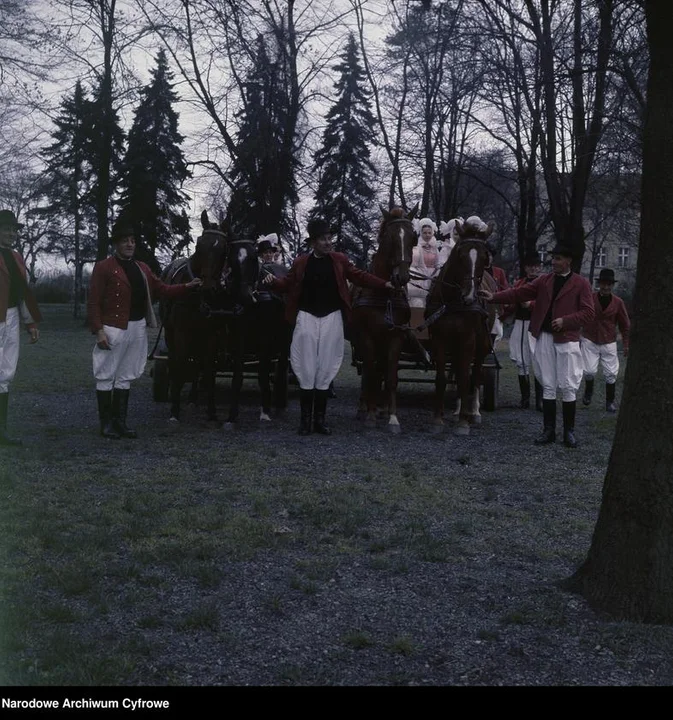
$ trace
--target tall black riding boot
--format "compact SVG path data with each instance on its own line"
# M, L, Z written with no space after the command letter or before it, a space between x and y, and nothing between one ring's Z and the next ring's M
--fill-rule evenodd
M588 406L591 404L593 394L594 386L594 378L585 378L585 390L583 400L583 405Z
M555 443L556 439L556 400L551 400L543 399L543 421L544 425L542 434L533 441L537 445Z
M113 395L113 425L115 429L121 437L126 438L133 439L137 438L137 433L135 430L128 428L126 424L129 395L130 391L127 389L125 390L115 389Z
M313 427L314 432L324 435L331 435L331 430L326 426L325 421L326 408L329 390L315 390L314 424Z
M100 422L100 435L106 438L119 439L120 436L114 427L112 415L112 391L105 391L97 390L96 394L97 396L98 409Z
M313 412L314 390L308 390L300 389L300 408L301 414L298 432L299 435L307 435L311 433L311 425Z
M616 413L617 409L614 401L615 397L616 383L606 383L606 411L612 413Z
M576 448L578 443L574 435L575 418L576 410L576 401L562 402L563 423L564 427L563 434L563 441L565 446L571 448Z
M540 382L536 378L534 382L535 388L535 407L537 412L543 412L543 388Z
M22 446L22 441L18 439L12 438L7 435L8 398L9 394L8 392L0 394L0 446Z
M521 396L520 409L528 409L530 406L530 381L528 375L519 375L518 377Z

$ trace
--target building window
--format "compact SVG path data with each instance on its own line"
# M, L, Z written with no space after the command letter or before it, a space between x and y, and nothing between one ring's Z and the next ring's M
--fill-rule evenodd
M618 267L622 268L626 268L628 265L629 252L629 248L620 247L618 251Z
M596 260L595 267L602 268L606 266L606 252L604 248L600 248L597 252L596 256Z

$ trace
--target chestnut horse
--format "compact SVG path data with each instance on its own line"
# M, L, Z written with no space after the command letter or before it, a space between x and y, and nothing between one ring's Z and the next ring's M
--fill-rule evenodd
M399 433L401 428L397 415L396 402L399 358L409 326L410 310L406 297L402 290L409 280L409 268L412 261L412 250L418 241L411 222L417 211L417 207L405 215L405 210L397 207L387 211L381 207L383 218L380 227L377 250L372 260L370 271L378 277L391 281L398 291L392 296L388 290L358 289L353 298L352 325L356 352L363 359L363 375L362 379L363 399L366 406L365 427L376 427L376 407L383 379L389 417L388 428L390 432Z
M449 360L456 379L458 400L460 407L459 418L455 433L461 435L469 435L470 425L479 422L479 391L482 379L482 364L491 350L489 330L494 319L495 307L486 305L477 295L482 286L493 291L495 286L490 276L484 270L488 260L485 241L492 232L492 226L476 226L456 220L456 229L461 240L453 247L448 260L442 267L429 292L425 314L436 371L434 420L432 428L433 432L441 432L443 424L444 400L446 385L446 361Z
M188 379L193 381L189 402L196 402L197 378L202 373L208 397L208 419L216 420L215 389L218 349L218 331L221 327L221 320L213 316L211 309L220 299L222 288L221 282L227 251L227 236L225 223L218 225L209 222L207 212L203 211L201 218L204 233L197 239L195 252L188 258L179 258L165 268L161 276L162 281L168 284L184 283L195 277L200 277L203 283L199 292L183 298L160 302L160 314L165 330L168 353L170 396L170 421L180 421L180 398L183 386Z

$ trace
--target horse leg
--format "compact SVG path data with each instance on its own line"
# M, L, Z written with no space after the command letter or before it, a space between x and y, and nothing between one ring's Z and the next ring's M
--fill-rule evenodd
M401 427L397 415L397 409L396 400L398 381L398 369L399 359L402 348L403 338L399 332L391 339L388 354L387 379L386 383L388 395L389 418L388 425L388 430L395 435L401 433Z
M239 327L234 330L235 337L233 339L232 346L233 374L231 386L231 401L229 414L224 427L231 427L238 421L239 415L240 394L243 382L243 367L244 345L243 330Z
M218 351L217 334L214 328L210 328L204 354L203 373L204 383L207 394L207 420L217 422L216 399L216 377L217 367L216 367Z
M278 358L276 368L274 383L274 405L277 411L281 411L287 408L288 386L289 362L289 346L290 338L287 326L282 315L278 318L279 326L277 333Z
M438 337L436 344L435 351L435 364L436 368L434 410L434 418L431 427L431 432L436 433L441 433L443 426L444 399L446 388L446 352L444 340Z
M375 348L371 338L368 336L363 341L363 384L366 403L366 414L364 423L365 427L370 428L376 427L376 399L379 385L378 376L376 365L376 357Z
M176 353L169 353L170 396L171 401L169 421L179 422L180 416L180 397L184 381L183 364L179 358L175 357Z
M454 431L458 435L468 435L469 433L471 403L470 390L470 359L474 356L467 341L455 354L456 361L455 366L457 389L461 405L461 409L458 423Z
M272 355L272 347L262 338L263 346L260 351L258 367L258 382L261 394L260 422L271 422L270 412L272 392L271 394L270 378Z

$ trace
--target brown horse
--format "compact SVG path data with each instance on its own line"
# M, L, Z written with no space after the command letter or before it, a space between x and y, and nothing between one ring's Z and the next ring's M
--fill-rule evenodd
M436 368L434 420L432 430L440 433L443 425L444 400L446 385L446 360L450 360L456 380L460 413L455 433L461 435L469 434L470 425L479 422L479 391L482 379L482 365L491 348L489 330L494 319L495 306L487 306L477 295L483 284L488 290L494 286L489 275L483 272L488 260L485 241L492 232L492 226L465 223L457 220L456 230L460 238L430 289L425 314L429 330L432 353Z
M411 222L417 211L417 207L408 213L397 207L389 211L381 208L383 219L380 227L377 250L373 258L370 272L376 276L391 281L398 290L392 297L389 292L362 288L354 295L352 321L356 351L363 361L363 376L362 380L363 398L366 405L365 427L376 427L376 406L381 386L384 381L389 419L387 428L394 433L400 433L401 427L397 416L396 401L398 364L410 318L409 306L402 289L409 281L409 268L412 261L412 250L418 241Z
M186 282L196 276L202 279L201 291L186 298L162 302L160 306L161 317L165 330L169 356L170 397L171 403L170 420L178 421L180 417L180 395L185 382L191 379L193 383L189 398L190 402L196 402L197 377L202 372L208 399L208 419L216 420L215 390L218 349L218 337L223 321L211 312L222 293L222 277L228 245L226 227L210 223L206 211L201 216L203 234L198 238L194 254L187 258L181 258L172 262L162 273L162 281L169 284Z

